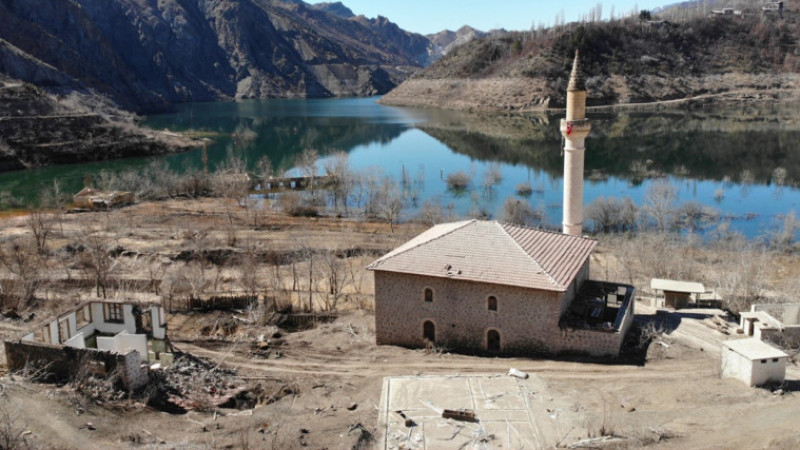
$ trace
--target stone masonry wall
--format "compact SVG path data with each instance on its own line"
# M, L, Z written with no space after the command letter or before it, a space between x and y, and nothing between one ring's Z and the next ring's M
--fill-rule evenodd
M544 352L560 348L560 332L558 324L566 295L562 293L480 283L444 278L419 276L380 271L375 271L375 298L376 342L382 344L421 347L425 345L423 338L423 323L430 320L435 326L436 344L450 349L480 351L486 349L486 338L488 330L495 330L500 334L501 353L519 353ZM488 311L487 300L489 296L496 296L498 306L497 311ZM424 302L424 288L431 288L434 294L433 302Z
M58 346L28 341L4 342L6 361L9 370L16 371L27 367L34 370L39 369L46 372L45 381L64 382L69 380L82 370L87 369L86 365L92 362L102 367L102 372L109 374L120 368L124 385L135 389L143 384L143 377L148 375L140 373L139 354L133 351L123 355L105 351ZM96 372L96 368L90 371Z
M375 271L375 304L376 340L379 345L398 345L410 347L424 347L423 323L430 320L435 327L437 345L456 350L481 351L486 350L488 330L496 330L500 335L501 353L583 353L599 356L617 356L623 340L633 321L633 313L626 314L620 332L612 333L578 329L561 329L558 322L573 295L574 286L565 294L554 292L480 283L443 278ZM487 300L489 296L496 296L498 305L497 311L488 311ZM424 302L424 291L427 287L433 289L433 302ZM588 276L588 262L578 278L581 283Z

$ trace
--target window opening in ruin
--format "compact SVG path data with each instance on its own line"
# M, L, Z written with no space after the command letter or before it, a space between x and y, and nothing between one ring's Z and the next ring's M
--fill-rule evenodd
M424 300L427 302L433 302L433 293L432 289L428 288L426 288L424 292Z
M494 296L489 296L487 302L488 310L491 311L497 311L497 298Z
M69 319L65 317L66 318L59 319L58 323L59 339L60 343L66 342L71 336L70 328L69 323Z
M89 304L81 308L76 312L76 326L78 330L79 330L87 325L92 321L91 314L91 308Z
M435 343L435 325L430 321L425 321L423 325L423 338L431 343Z
M487 351L494 353L499 352L501 347L500 338L499 332L495 330L489 330L487 334Z
M49 344L53 343L52 342L52 337L51 333L50 324L46 324L42 329L43 335L43 342Z
M124 322L122 313L123 309L122 305L118 304L113 304L105 303L103 308L104 312L104 320L107 322L113 322L122 323Z

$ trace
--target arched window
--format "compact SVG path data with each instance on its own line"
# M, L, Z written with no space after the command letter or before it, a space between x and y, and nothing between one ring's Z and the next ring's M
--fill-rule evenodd
M498 306L497 302L497 298L494 296L489 296L487 300L487 306L489 311L497 311Z
M497 330L489 330L487 333L487 351L494 353L500 352L501 343L500 342L500 336Z
M423 338L431 343L435 343L435 326L433 322L429 321L425 321L423 325Z
M424 300L427 302L433 302L433 290L429 288L426 288L424 291Z

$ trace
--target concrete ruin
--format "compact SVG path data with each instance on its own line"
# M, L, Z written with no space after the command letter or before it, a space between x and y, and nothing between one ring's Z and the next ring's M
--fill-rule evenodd
M800 304L753 304L749 312L740 312L740 327L744 335L756 338L763 341L771 343L782 348L800 348Z
M172 364L173 354L167 351L165 312L159 304L151 303L92 300L47 320L18 339L5 342L6 361L10 370L34 370L46 373L46 378L55 381L65 381L84 371L100 375L118 373L125 386L131 389L135 389L147 383L150 366L163 367Z
M88 187L84 187L80 192L73 196L73 203L77 208L81 208L97 210L103 210L128 205L134 203L134 193L125 191L103 191Z
M651 281L651 288L652 292L663 291L663 304L659 304L657 297L655 306L661 306L678 310L685 308L692 303L699 304L700 299L700 295L706 293L706 289L702 283L696 282L683 281L653 278Z
M736 379L749 386L760 386L771 383L779 384L784 382L788 355L756 338L724 341L721 355L721 378L731 378Z

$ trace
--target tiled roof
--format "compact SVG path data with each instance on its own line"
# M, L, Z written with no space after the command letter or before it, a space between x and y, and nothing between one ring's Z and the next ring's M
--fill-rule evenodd
M537 230L493 221L470 220L434 226L371 264L367 269L430 276L564 292L576 276L596 245L596 241L587 238Z

